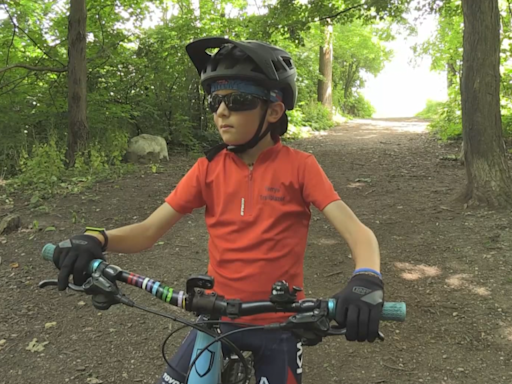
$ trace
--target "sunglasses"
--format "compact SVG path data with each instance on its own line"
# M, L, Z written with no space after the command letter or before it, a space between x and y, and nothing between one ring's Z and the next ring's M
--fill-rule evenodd
M236 92L224 95L214 94L208 96L208 104L209 108L212 113L216 113L218 109L223 102L230 111L235 112L248 111L257 109L260 105L260 101L266 101L265 98L250 94L239 92Z

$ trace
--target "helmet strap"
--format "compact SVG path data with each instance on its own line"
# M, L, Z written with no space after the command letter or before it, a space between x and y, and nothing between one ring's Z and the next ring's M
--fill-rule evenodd
M239 145L229 145L226 147L228 151L235 153L242 153L248 150L253 148L269 133L271 128L268 126L264 133L261 134L269 106L268 102L260 119L260 122L256 131L253 137L247 142L243 144Z
M250 149L254 148L264 137L266 137L271 130L271 126L267 126L263 134L261 134L269 106L268 102L261 117L260 122L256 131L253 137L247 142L243 144L239 145L230 145L223 143L218 144L211 148L206 151L205 154L209 162L211 162L215 156L223 150L226 149L231 152L239 154L245 152Z

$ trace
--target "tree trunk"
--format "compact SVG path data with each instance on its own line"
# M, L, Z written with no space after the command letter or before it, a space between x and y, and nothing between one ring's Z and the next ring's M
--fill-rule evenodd
M461 85L462 114L464 152L464 158L467 177L467 184L464 199L469 203L476 203L493 207L512 205L512 181L506 157L506 151L503 138L500 107L500 28L498 0L462 0L464 23L463 48L463 70Z
M73 166L75 162L75 154L86 148L88 136L88 129L86 115L86 100L87 92L86 88L87 80L86 53L86 21L87 17L86 4L86 0L70 0L70 10L68 22L68 127L68 146L66 156L68 162L68 166Z
M319 79L318 83L317 98L331 113L332 111L332 76L333 54L333 30L332 25L326 24L324 29L325 33L325 39L324 46L320 46L319 65L319 72L326 80Z

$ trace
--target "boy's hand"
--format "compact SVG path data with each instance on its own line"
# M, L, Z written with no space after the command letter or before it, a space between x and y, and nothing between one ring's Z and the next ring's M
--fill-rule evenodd
M106 260L102 253L102 242L96 237L91 235L81 234L59 243L54 252L53 260L55 265L60 271L58 277L58 290L65 290L68 285L69 277L72 273L73 277L73 281L75 285L83 285L88 276L87 271L90 262L95 259L99 259Z
M382 280L376 275L368 274L355 274L343 290L333 296L337 300L336 313L335 319L340 327L346 328L346 339L350 341L366 341L373 342L378 337L379 325L384 299L384 289Z

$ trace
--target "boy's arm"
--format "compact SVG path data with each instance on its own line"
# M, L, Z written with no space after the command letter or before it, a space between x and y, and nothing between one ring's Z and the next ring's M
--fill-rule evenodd
M111 252L124 253L136 253L149 248L178 222L184 214L190 213L195 209L205 205L202 183L204 179L205 165L206 159L199 159L195 164L180 181L176 187L165 200L163 204L150 215L147 219L142 222L107 231L108 241L107 250ZM88 234L95 236L104 244L105 238L99 233L93 232Z
M145 220L141 222L107 231L108 241L107 251L119 253L136 253L149 248L154 245L156 241L168 231L184 216L175 210L166 202L158 208ZM97 237L103 245L104 239L100 233L85 233Z
M349 207L341 200L337 200L327 205L322 212L325 216L345 240L348 244L351 250L356 269L363 268L370 268L380 272L380 255L378 242L372 230L367 227L360 221Z

